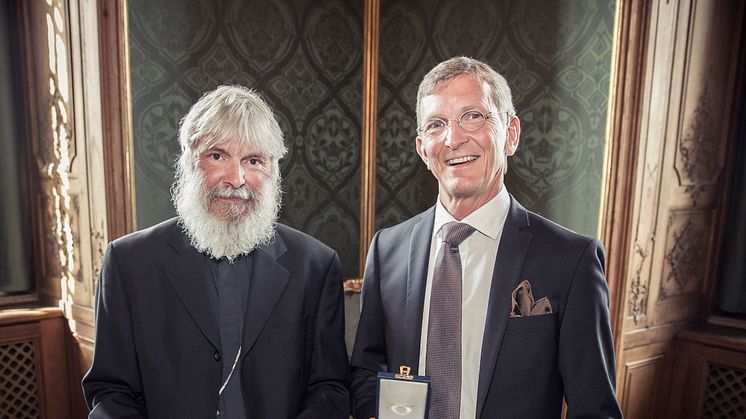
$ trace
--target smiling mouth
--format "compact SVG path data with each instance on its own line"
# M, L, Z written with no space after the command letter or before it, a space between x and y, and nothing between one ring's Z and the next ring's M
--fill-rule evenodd
M478 156L465 156L463 157L455 158L447 160L446 159L446 163L450 166L454 166L470 162L476 160L477 160Z

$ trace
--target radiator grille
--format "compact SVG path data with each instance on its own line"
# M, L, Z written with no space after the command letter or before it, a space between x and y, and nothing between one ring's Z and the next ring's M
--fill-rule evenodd
M0 418L38 418L40 414L36 371L35 366L35 356L34 345L32 341L25 341L9 344L0 344Z
M732 419L746 419L746 371L724 366L710 364L706 383L705 394L705 399L702 412L702 418L709 419L719 419L723 418Z

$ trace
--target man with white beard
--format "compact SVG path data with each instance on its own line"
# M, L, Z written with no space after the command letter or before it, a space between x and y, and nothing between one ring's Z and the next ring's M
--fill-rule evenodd
M147 417L152 418L348 418L348 365L344 340L342 279L337 253L315 239L276 222L281 200L279 161L286 152L281 131L269 106L253 91L237 86L222 86L202 97L182 120L179 135L181 153L177 163L173 199L178 217L113 241L107 248L97 293L96 341L92 366L82 383L91 418Z

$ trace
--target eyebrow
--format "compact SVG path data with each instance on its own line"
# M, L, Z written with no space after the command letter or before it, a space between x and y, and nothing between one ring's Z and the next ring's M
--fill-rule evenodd
M207 148L200 153L201 154L216 152L219 152L224 154L228 154L227 151L219 146L215 145L214 145Z
M464 113L475 110L482 113L486 114L490 112L490 111L486 109L482 109L482 107L477 105L465 105L458 109L458 117L462 116ZM424 119L426 121L434 119L440 119L444 120L448 118L441 116L437 116L436 117L434 113L432 116L429 116Z

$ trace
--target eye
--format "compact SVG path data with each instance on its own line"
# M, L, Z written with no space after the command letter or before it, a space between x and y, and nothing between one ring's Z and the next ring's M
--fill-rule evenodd
M427 132L431 132L436 131L442 129L446 126L446 122L440 119L432 119L434 120L430 120L425 123L423 131Z
M222 155L220 153L216 152L211 152L208 156L211 160L218 161L222 159Z
M264 166L265 163L265 159L261 156L250 156L252 157L247 157L244 161L250 165L251 166Z
M483 120L485 116L481 113L477 111L468 111L462 115L461 120L463 121L478 122Z

